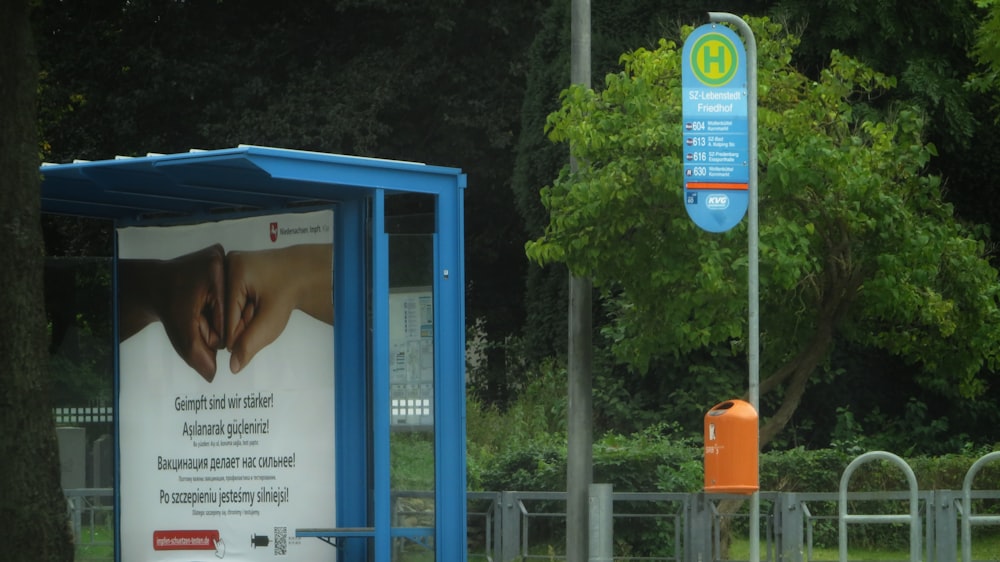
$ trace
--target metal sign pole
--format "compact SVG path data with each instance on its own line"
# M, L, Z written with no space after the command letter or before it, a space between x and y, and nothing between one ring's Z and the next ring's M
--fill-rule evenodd
M589 487L593 480L592 379L592 280L571 274L569 282L568 342L567 483L566 553L569 561L582 562L588 559ZM591 88L591 39L590 0L573 0L571 19L571 82ZM577 171L577 161L571 157L570 162L571 170Z
M757 119L757 52L755 38L751 29L745 21L734 14L722 12L708 12L710 22L731 23L744 39L747 57L749 168L748 237L748 293L749 305L748 324L749 402L759 414L759 239L758 216L758 158ZM751 495L750 542L749 562L759 562L760 556L760 500L759 491Z

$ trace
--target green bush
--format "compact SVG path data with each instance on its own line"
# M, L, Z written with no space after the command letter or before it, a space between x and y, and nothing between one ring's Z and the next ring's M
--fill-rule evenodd
M761 455L759 464L761 489L771 491L798 492L837 491L841 474L853 457L843 452L831 449L815 450L806 450L799 447L791 450L776 452L768 452Z
M807 450L797 448L792 450L763 453L760 458L760 481L762 490L798 492L838 492L841 475L848 465L857 455L831 449ZM919 457L904 459L914 472L919 490L961 490L966 473L975 461L989 451L978 450L959 455L948 455L937 457ZM892 463L876 461L861 466L852 476L849 491L905 491L908 485L902 471ZM1000 462L987 463L979 472L973 484L974 488L993 488L1000 479Z
M667 425L656 425L628 437L610 433L595 442L593 451L594 481L613 484L615 491L646 492L691 492L700 489L703 479L702 473L701 448L686 439L674 436ZM525 442L521 448L506 450L495 455L488 466L480 466L478 480L483 489L498 490L562 491L566 490L566 451L565 440L559 441L546 434L541 440Z
M505 463L504 456L523 454L532 455L539 449L565 447L566 402L565 371L550 363L543 366L538 374L521 392L519 397L505 412L493 405L487 405L469 396L466 405L467 459L469 490L537 490L550 489L533 487L523 488L509 487L495 488L483 481L484 474L499 463Z

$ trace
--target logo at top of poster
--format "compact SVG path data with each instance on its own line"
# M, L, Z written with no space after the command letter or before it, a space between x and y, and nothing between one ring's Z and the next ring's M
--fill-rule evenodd
M269 228L270 239L273 243L277 241L278 233L278 222L271 222Z

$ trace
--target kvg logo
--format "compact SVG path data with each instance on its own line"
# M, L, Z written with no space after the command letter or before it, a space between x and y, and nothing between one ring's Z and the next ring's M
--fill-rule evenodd
M707 196L705 200L706 208L710 210L724 210L728 208L730 203L729 195L724 194L712 194Z

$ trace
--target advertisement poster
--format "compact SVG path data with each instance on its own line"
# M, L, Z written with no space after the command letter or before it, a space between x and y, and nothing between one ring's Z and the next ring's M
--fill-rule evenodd
M336 548L315 538L295 539L295 528L335 528L334 371L332 283L333 211L318 211L227 220L191 225L118 229L119 381L119 470L121 559L129 561L191 561L336 560Z

